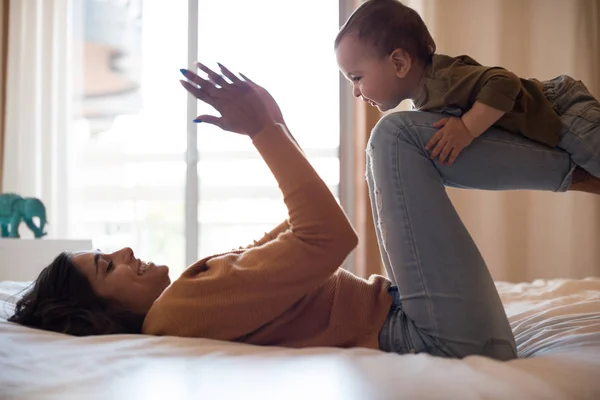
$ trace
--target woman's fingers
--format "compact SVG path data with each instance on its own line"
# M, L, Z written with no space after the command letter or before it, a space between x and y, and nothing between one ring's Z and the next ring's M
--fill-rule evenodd
M198 99L214 107L217 100L209 94L204 88L193 85L189 81L180 80L180 82L185 89L191 94Z
M207 74L210 80L214 83L224 88L228 83L222 76L216 73L206 66L199 62L196 62L196 66Z
M206 80L207 79L202 78L193 72L189 70L185 69L180 70L185 77L186 78L197 85L202 86L207 86L211 84L210 81Z
M217 63L222 72L224 76L230 79L234 84L239 83L244 83L238 77L226 68L226 67L219 63Z
M224 129L223 123L223 119L222 118L210 115L201 115L194 119L194 122L199 123L206 123L214 125L222 129Z
M199 62L196 62L196 66L208 75L208 80L203 78L188 70L182 70L183 75L194 83L200 86L206 92L213 97L217 98L226 93L231 96L233 91L243 89L248 89L253 82L246 78L246 80L242 81L233 73L220 63L217 63L222 73L223 74L218 74L205 65ZM224 78L228 78L231 82L229 82Z
M215 72L201 63L197 63L198 68L207 74L209 80L200 77L192 72L185 70L184 75L188 80L180 81L183 87L198 99L212 106L221 114L220 118L209 115L203 115L196 118L194 122L205 122L229 131L247 135L252 137L263 129L268 124L274 121L269 108L277 107L273 100L269 103L268 99L259 93L250 82L240 79L224 66L219 64L221 74Z
M246 81L254 85L255 85L257 84L243 74L241 73L238 74Z
M214 83L210 81L200 77L193 72L185 69L180 70L184 76L190 81L194 83L199 86L201 90L202 90L212 97L214 98L218 97L218 88L216 88Z
M255 83L252 80L247 77L242 73L239 73L240 76L246 81L250 82L251 83Z

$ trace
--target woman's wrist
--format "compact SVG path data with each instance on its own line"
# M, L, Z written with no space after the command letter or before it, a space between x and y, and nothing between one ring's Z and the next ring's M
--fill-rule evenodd
M253 129L251 133L250 130L247 134L248 137L253 140L259 136L261 136L264 132L269 131L270 131L277 128L276 127L282 125L274 121L269 121L271 122L265 122L261 127L257 129Z
M277 123L271 119L273 118L267 117L262 117L264 118L257 119L254 124L251 125L245 134L252 139L263 131L275 125Z

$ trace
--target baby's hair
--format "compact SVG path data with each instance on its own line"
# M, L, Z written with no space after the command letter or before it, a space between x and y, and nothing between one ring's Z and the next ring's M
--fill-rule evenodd
M427 64L436 50L436 45L424 22L417 12L396 0L367 0L355 10L340 30L335 40L336 50L342 39L349 34L356 34L358 39L374 50L377 56L381 57L391 54L393 50L400 48L406 51L413 59L417 59Z

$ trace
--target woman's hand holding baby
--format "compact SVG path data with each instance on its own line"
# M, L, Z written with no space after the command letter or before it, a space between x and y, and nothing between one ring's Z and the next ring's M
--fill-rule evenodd
M265 89L257 85L242 75L243 79L239 78L225 67L219 64L222 75L214 72L202 64L198 63L198 67L207 74L208 79L201 78L196 74L188 70L181 71L188 80L179 81L187 91L198 99L212 106L220 113L221 117L210 115L200 115L193 121L208 123L219 127L224 130L247 135L251 137L257 134L268 125L277 122L283 122L279 108L275 101Z

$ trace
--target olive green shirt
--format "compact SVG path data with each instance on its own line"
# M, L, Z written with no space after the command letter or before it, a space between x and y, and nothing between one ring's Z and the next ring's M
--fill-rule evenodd
M493 125L512 133L519 134L533 140L553 147L557 145L562 127L561 121L543 92L543 83L534 79L523 79L501 67L484 67L469 56L452 57L435 53L424 73L424 90L421 97L413 100L415 108L424 111L443 111L450 108L459 109L465 114L473 105L477 101L507 113Z

